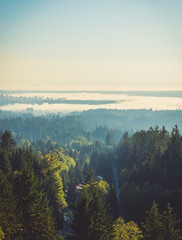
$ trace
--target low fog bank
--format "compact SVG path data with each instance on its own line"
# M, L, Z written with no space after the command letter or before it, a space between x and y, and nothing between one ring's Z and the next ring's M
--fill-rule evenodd
M34 112L36 115L36 112L42 112L42 114L49 113L60 113L58 112L66 113L70 113L76 111L80 112L89 110L104 109L108 109L125 110L132 109L161 110L182 110L182 98L152 97L126 97L128 98L123 98L119 100L68 100L62 101L62 103L53 103L55 102L49 103L45 102L41 104L21 103L16 103L10 104L0 105L0 110L5 111Z

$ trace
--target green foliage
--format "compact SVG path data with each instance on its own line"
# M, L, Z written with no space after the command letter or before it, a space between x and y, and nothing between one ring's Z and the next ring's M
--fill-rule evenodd
M5 149L9 152L11 152L15 146L16 144L14 139L13 139L11 134L10 131L6 130L5 131L4 133L1 137L1 145L0 143L2 150L3 148Z
M75 181L72 179L69 184L67 195L67 201L70 206L73 205L74 205L74 204L76 200L76 190Z
M0 151L0 167L6 175L10 175L12 172L12 170L10 162L10 155L8 151L4 148L1 150Z
M114 146L115 144L115 139L112 133L111 132L107 132L109 133L106 135L105 145L108 146Z
M69 145L70 148L73 149L77 149L75 150L80 151L83 146L93 145L92 144L92 142L88 140L89 139L82 136L79 136L77 140L72 140Z
M78 201L76 205L76 213L74 217L73 225L72 226L73 232L73 236L70 236L69 239L81 240L84 239L91 240L96 239L101 240L101 239L105 240L109 239L109 234L111 227L111 218L108 213L108 210L102 195L102 189L100 189L98 182L91 181L84 186L79 200Z
M11 135L10 131L6 130L2 136L1 135L1 140L0 147L1 145L0 152L0 167L4 172L5 174L10 175L12 172L11 162L10 162L13 150L16 144L14 140Z
M20 233L21 228L20 219L20 214L17 207L17 202L16 204L15 198L13 194L11 185L8 182L7 178L0 169L0 219L1 233L1 237L5 236L5 239L10 240L15 239L16 235L19 233Z
M62 179L60 175L60 172L62 168L62 164L60 161L59 156L56 151L51 154L47 154L43 157L42 155L41 159L42 169L41 174L42 172L41 180L46 193L49 199L50 203L53 208L54 217L56 220L56 224L57 228L60 228L62 223L62 216L61 214L64 208L68 206L65 199L65 195L63 189L63 184Z
M182 236L180 235L180 231L181 230L177 229L177 225L179 222L176 218L172 208L168 202L167 207L167 208L163 213L162 224L163 222L164 230L163 235L165 240L178 240L182 239Z
M60 211L67 205L64 196L62 180L59 173L62 168L62 164L58 155L56 152L51 153L40 159L37 155L30 150L19 147L15 149L13 140L10 133L6 131L2 139L0 151L0 176L0 238L10 240L30 240L34 239L51 240L49 239L56 240L58 237L58 231L56 230L54 217L59 216L59 220L61 219L61 215ZM13 192L10 182L13 184ZM56 225L60 224L60 220Z
M111 228L110 211L114 213L115 220L122 209L123 216L127 223L120 219L114 225L117 233L120 229L130 240L137 236L137 226L131 219L138 224L143 223L143 230L144 239L176 240L181 239L179 228L181 227L177 219L182 219L182 211L181 207L182 197L182 137L177 126L173 129L170 135L165 128L154 127L147 130L142 130L130 135L126 132L116 148L112 146L112 136L116 139L116 132L105 127L99 127L89 134L83 130L81 123L76 116L74 124L69 116L63 120L58 117L51 118L50 122L45 118L36 118L36 127L38 132L26 130L27 138L37 140L33 143L29 143L30 150L26 150L22 147L15 148L14 141L10 133L6 132L1 136L0 159L0 167L3 171L1 175L7 179L1 182L7 192L1 194L5 194L0 203L0 226L2 231L1 235L6 239L19 240L23 238L30 239L56 239L55 222L58 230L62 227L62 213L67 204L65 200L67 194L68 203L75 208L75 186L83 182L84 176L91 166L96 174L101 176L106 180L97 181L92 173L88 177L79 199L76 204L75 220L73 225L74 235L71 239L101 239L106 240L110 237L109 233ZM114 190L111 186L113 182L113 176L112 165L114 161L119 176L120 198L120 207L118 208L117 201ZM155 201L152 208L148 212L145 220L145 213L155 199L163 210L169 201L174 208L175 215L170 205L161 213ZM38 128L42 120L45 124L45 132ZM35 118L26 120L21 123L34 122ZM92 143L91 139L98 139L103 142ZM12 199L12 204L5 204L6 199ZM16 194L16 199L11 188L11 183ZM111 204L111 209L108 209L106 202ZM68 145L61 148L60 143ZM72 131L77 123L79 127ZM7 215L8 211L14 214L9 214L12 218ZM54 126L49 125L53 120ZM61 127L60 122L65 123ZM49 137L46 131L51 133ZM106 139L106 146L103 144ZM13 229L10 230L10 223ZM29 227L32 231L28 232ZM2 212L4 207L6 211Z
M4 234L1 228L1 225L0 228L0 240L3 240L4 238Z
M170 135L163 126L160 130L159 127L151 128L146 131L142 130L137 132L130 136L126 132L117 147L114 159L119 175L121 206L125 214L126 219L132 219L138 223L144 221L145 211L150 208L150 207L155 199L163 209L168 201L173 205L178 219L182 219L181 203L182 197L181 193L182 185L182 142L178 127L174 127Z
M162 216L159 211L158 206L155 202L154 202L151 209L148 211L147 212L147 216L145 221L142 225L142 226L144 230L144 238L147 240L163 240L163 236L162 233L163 231Z
M15 186L14 186L18 201L18 205L22 210L22 220L21 218L23 232L22 230L23 239L30 240L35 239L36 240L43 239L47 240L50 239L55 239L57 233L56 233L52 216L52 213L49 207L46 199L44 199L43 194L39 187L38 180L34 175L34 172L31 166L25 165L22 172L16 173L14 181L15 181Z
M100 190L103 196L108 194L110 189L109 185L106 181L102 180L101 179L98 183L98 187Z
M132 221L125 223L123 218L119 217L115 222L113 225L113 230L111 236L112 234L112 240L138 240L143 239L142 232L138 226L137 224Z
M151 209L147 212L147 216L144 223L142 223L143 231L144 235L144 239L149 240L154 240L152 239L161 240L178 240L182 239L182 236L180 235L180 231L181 230L177 229L177 223L180 222L176 220L175 215L173 212L173 208L171 207L169 203L168 202L167 209L165 210L161 213L159 212L158 205L154 202Z
M112 160L113 158L112 153L108 152L102 152L94 151L91 156L90 161L90 165L94 170L96 175L102 176L106 181L111 183L113 179L112 168Z
M106 200L109 206L110 206L110 210L114 220L115 219L120 215L120 212L118 200L116 194L114 185L113 185L111 186L110 187L107 197L106 195Z
M182 181L181 177L182 171L182 144L181 137L179 133L179 130L177 126L174 127L172 131L168 148L165 155L167 175L168 181L166 181L168 186L170 186L170 188L175 188L182 187Z
M62 179L60 175L60 172L62 168L62 164L58 155L57 152L53 152L52 154L47 154L43 157L44 156L41 157L42 167L42 177L43 183L45 187L46 191L47 194L50 195L51 199L54 198L57 203L59 207L59 211L60 211L65 207L67 206L65 199L65 196L63 190L63 186Z

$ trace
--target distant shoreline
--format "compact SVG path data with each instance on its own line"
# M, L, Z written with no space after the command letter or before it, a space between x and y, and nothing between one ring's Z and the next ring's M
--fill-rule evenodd
M35 93L73 93L90 93L109 94L121 95L136 96L140 96L159 97L173 97L182 98L182 90L174 90L152 91L154 90L148 91L150 90L144 91L145 90L137 91L139 90L135 91L112 91L106 90L108 91L92 90L65 90L59 91L35 90L0 90L0 93L8 94L12 94Z

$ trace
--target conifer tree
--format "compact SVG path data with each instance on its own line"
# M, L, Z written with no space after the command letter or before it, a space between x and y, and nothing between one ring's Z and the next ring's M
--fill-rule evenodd
M0 143L2 150L3 148L5 149L9 152L11 152L15 146L16 144L14 139L13 139L11 134L10 131L6 130L2 136L1 137L1 145Z
M180 234L180 230L175 226L177 225L179 221L177 219L176 221L175 215L172 208L168 202L167 208L163 213L162 220L164 227L163 235L165 240L178 240L182 239L182 236Z
M55 224L55 219L53 217L53 212L52 207L49 206L49 202L47 198L48 197L45 197L42 202L42 219L43 231L42 238L40 239L45 239L47 240L52 239L50 240L55 240L57 239L58 231L56 231Z
M73 236L69 236L68 239L81 240L86 240L84 239L91 240L105 240L109 239L109 233L111 229L111 217L108 212L108 209L106 205L102 195L102 191L100 190L98 182L95 182L90 179L89 180L89 184L86 184L83 188L80 198L77 203L76 206L77 211L76 212L72 226L73 234Z
M168 185L172 188L177 188L182 186L182 180L181 176L182 172L182 143L178 127L177 128L177 124L173 129L171 135L169 144L168 148L166 152L167 163Z
M15 199L14 195L13 194L11 185L8 182L7 178L0 169L0 220L1 232L1 236L4 236L6 240L11 240L16 239L16 235L19 235L21 229L20 220L20 216Z
M0 167L6 175L10 175L12 172L11 164L10 163L9 154L7 150L3 148L0 152Z
M62 223L62 212L65 207L67 207L67 204L65 199L65 195L63 189L63 184L62 179L60 175L60 172L62 168L61 161L60 163L58 155L55 151L53 154L47 154L44 158L43 156L41 157L42 165L42 180L45 191L49 199L50 203L53 208L54 217L56 220L57 228L60 228Z
M15 180L15 184L14 188L17 196L18 203L22 210L23 237L23 239L30 240L34 239L35 240L47 240L56 238L56 233L51 214L48 204L46 200L44 202L44 196L42 191L39 186L38 181L34 174L32 167L27 164L23 168L22 172L16 173ZM50 230L52 231L47 231Z
M69 184L67 195L67 201L69 205L74 205L74 203L76 199L76 193L75 186L76 188L74 180L72 178Z
M113 184L110 188L109 193L108 191L107 201L111 208L111 212L113 216L114 220L115 219L119 216L120 212L119 204L117 199L115 189Z
M142 223L144 239L147 240L163 240L163 234L162 236L163 231L162 216L159 211L158 206L154 200L152 207L148 212L147 210L147 216L144 223Z

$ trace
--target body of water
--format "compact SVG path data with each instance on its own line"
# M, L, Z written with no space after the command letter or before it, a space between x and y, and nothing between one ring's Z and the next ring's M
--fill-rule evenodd
M21 91L9 92L1 91L1 95L0 110L9 111L34 111L56 113L61 112L66 113L78 111L78 112L83 111L94 109L116 109L120 110L135 109L141 109L164 110L182 110L182 91L155 92L145 92L141 91L137 92L104 92L100 91L90 92L79 91L61 92L19 92ZM2 98L5 102L5 104L2 104Z

